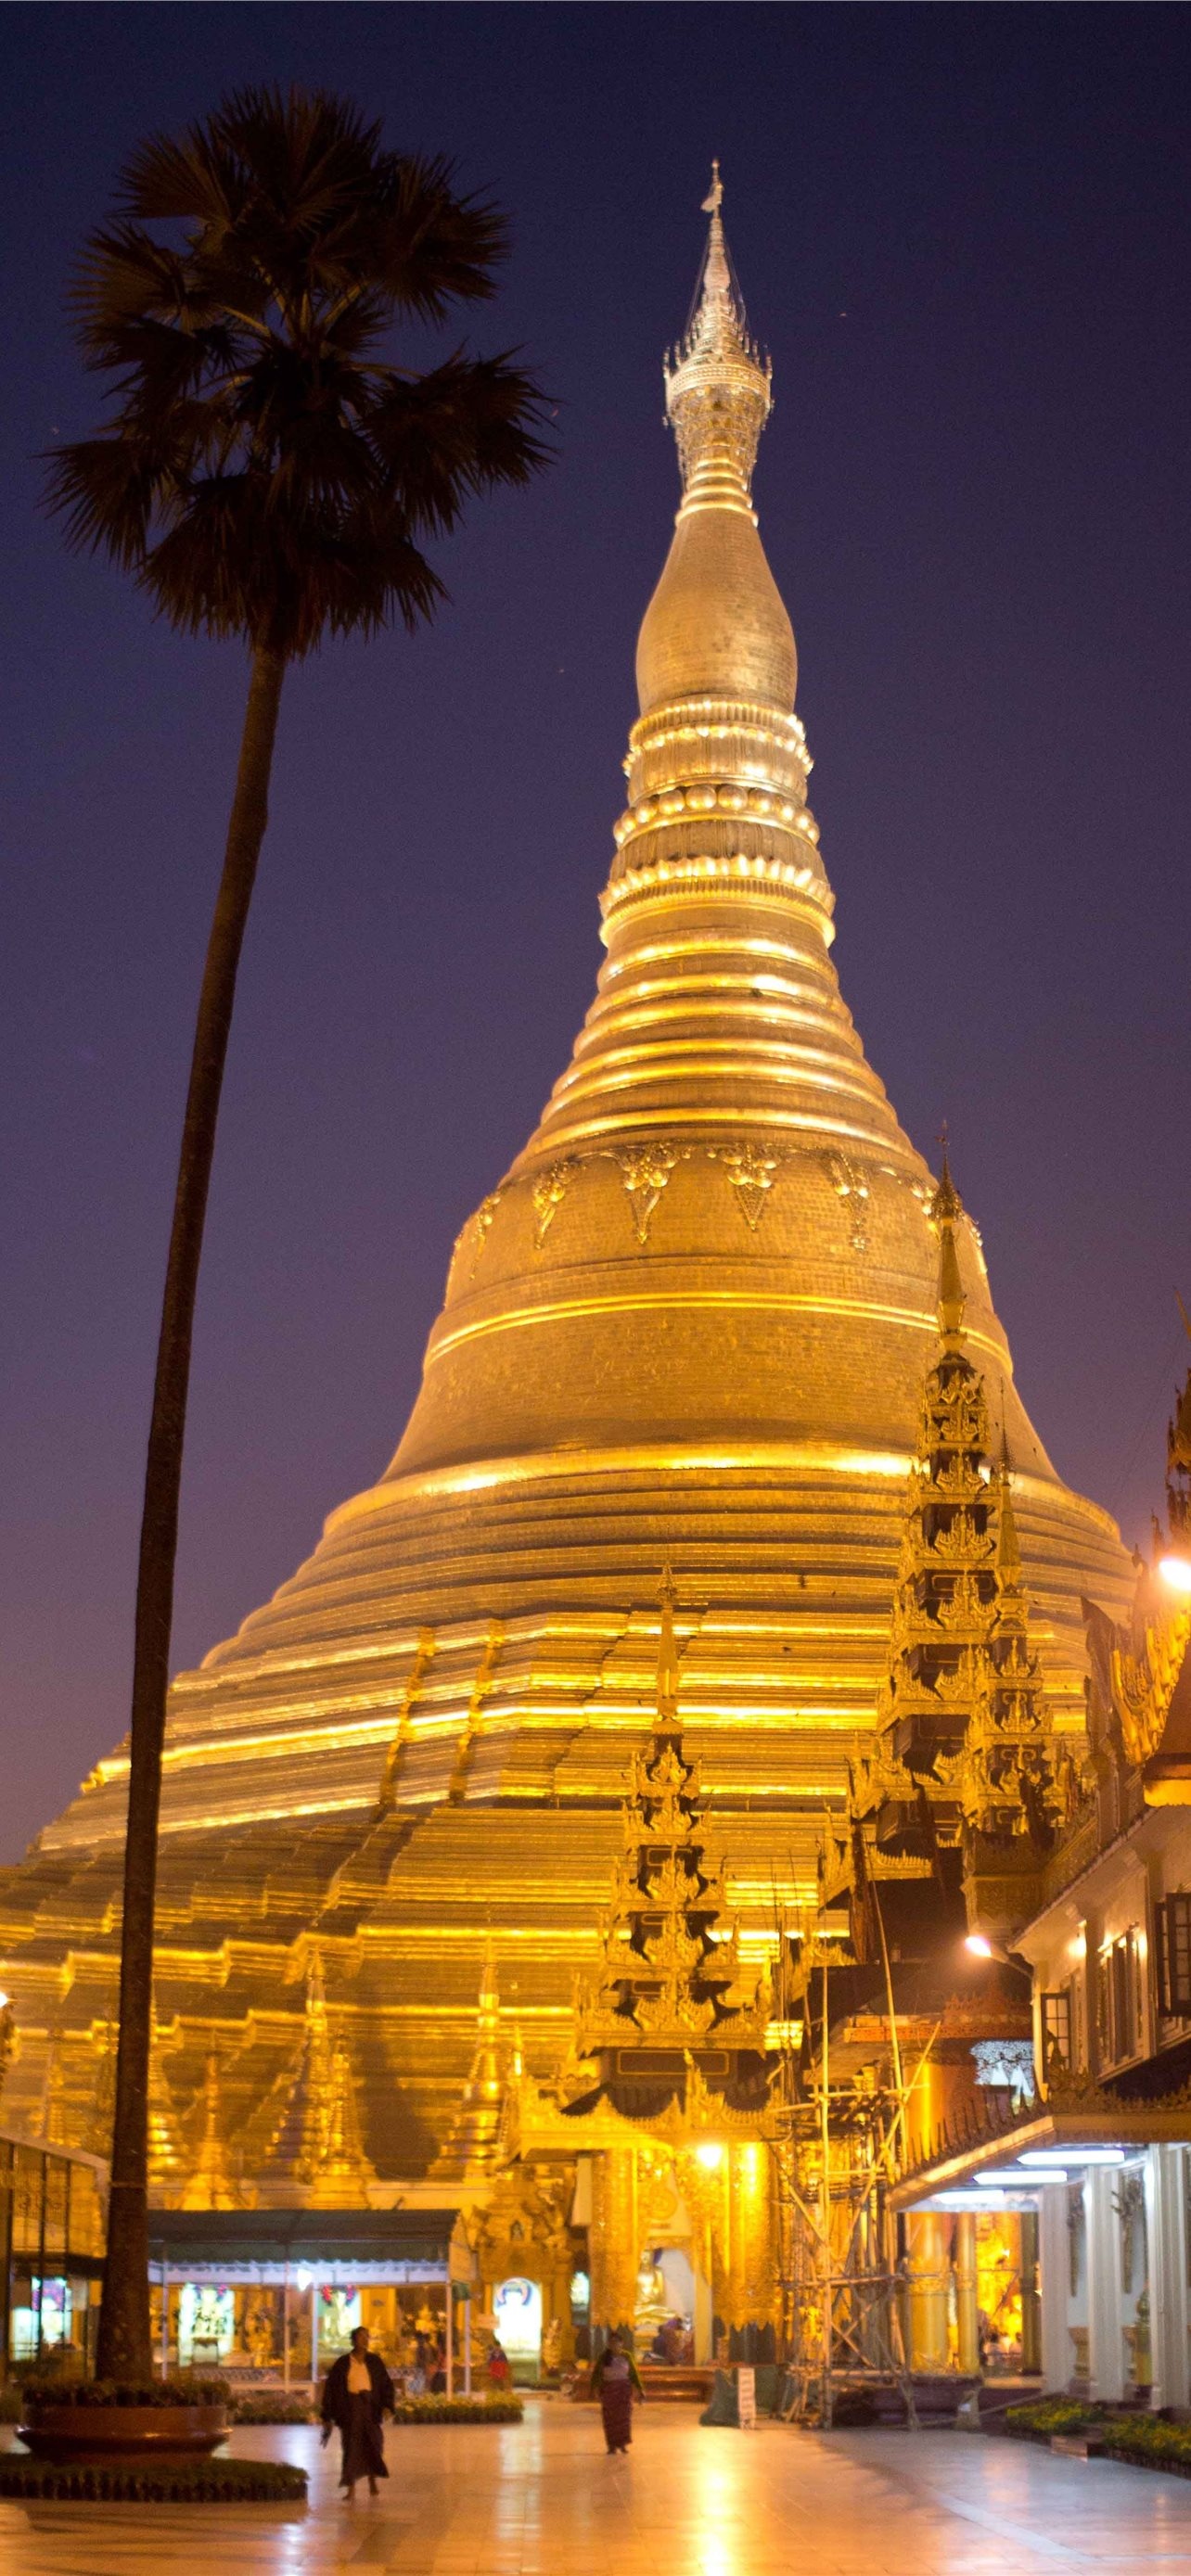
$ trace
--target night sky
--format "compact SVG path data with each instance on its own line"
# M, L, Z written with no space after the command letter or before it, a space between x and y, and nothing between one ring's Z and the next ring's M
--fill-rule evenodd
M523 345L559 403L557 465L533 490L480 507L440 558L453 598L431 632L326 652L288 683L270 823L240 986L200 1296L173 1660L193 1663L294 1569L332 1506L382 1471L402 1430L456 1230L529 1132L590 998L632 688L634 632L667 546L678 480L661 413L660 353L682 328L701 251L709 158L723 158L727 228L755 330L773 352L776 401L755 484L765 544L793 617L844 992L905 1125L928 1154L944 1114L1029 1408L1061 1471L1144 1538L1181 1351L1174 1286L1191 1301L1187 717L1191 21L1182 7L376 6L7 7L0 22L7 314L2 474L6 875L2 1010L3 1250L2 1857L13 1857L125 1729L140 1466L183 1086L242 709L244 663L235 648L173 639L113 571L69 556L38 510L37 451L97 419L62 309L71 258L136 138L206 111L228 85L293 78L349 91L399 146L445 151L510 209L515 245L500 300L471 328L479 346Z

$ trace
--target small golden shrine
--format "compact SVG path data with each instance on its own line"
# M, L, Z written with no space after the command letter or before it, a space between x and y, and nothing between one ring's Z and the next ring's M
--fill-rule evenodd
M661 1585L655 1715L648 1743L632 1759L623 1807L624 1852L614 1863L610 1903L600 1922L602 1961L594 1977L576 1987L572 2052L555 2087L542 2087L521 2073L509 2096L505 2154L537 2173L564 2161L575 2177L572 2223L588 2227L591 2328L631 2330L641 2357L676 2363L711 2361L723 2347L745 2358L770 2352L777 2311L777 2267L767 2053L769 1993L763 1978L742 1979L736 1924L726 1906L723 1864L707 1854L698 1764L686 1757L679 1714L674 1588L668 1569Z

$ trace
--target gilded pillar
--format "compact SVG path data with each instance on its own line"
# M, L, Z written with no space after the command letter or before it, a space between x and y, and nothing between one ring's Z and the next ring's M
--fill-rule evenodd
M911 2370L930 2373L947 2371L949 2359L947 2327L949 2266L947 2222L941 2215L917 2212L907 2218L908 2261L909 2359Z
M637 2159L634 2147L615 2148L594 2155L592 2165L592 2217L590 2231L591 2325L606 2332L615 2327L633 2328L640 2249L637 2240Z
M734 2141L728 2152L728 2198L726 2240L726 2277L720 2305L722 2317L732 2333L747 2340L751 2358L763 2338L766 2342L772 2332L777 2281L773 2234L771 2155L763 2141Z
M974 2212L961 2212L956 2220L955 2245L956 2318L957 2324L957 2363L962 2374L975 2374L979 2368L979 2314L976 2235L977 2218Z

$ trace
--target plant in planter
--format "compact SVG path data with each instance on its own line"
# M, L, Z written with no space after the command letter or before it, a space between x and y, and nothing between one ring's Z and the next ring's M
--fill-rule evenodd
M232 2459L173 2459L156 2457L92 2462L57 2463L16 2453L0 2455L0 2497L85 2502L259 2502L303 2504L307 2493L306 2471L287 2462Z
M399 2397L393 2409L393 2424L464 2423L514 2423L523 2420L524 2409L521 2399L515 2396L467 2396L449 2397L443 2395L413 2398Z
M227 2432L229 2387L223 2378L189 2376L139 2381L83 2380L64 2382L59 2378L28 2378L24 2385L20 2437L34 2457L56 2463L100 2463L140 2455L166 2460L200 2459L214 2451Z
M280 2390L242 2390L231 2397L228 2420L234 2425L294 2425L307 2424L315 2420L315 2412L307 2398Z

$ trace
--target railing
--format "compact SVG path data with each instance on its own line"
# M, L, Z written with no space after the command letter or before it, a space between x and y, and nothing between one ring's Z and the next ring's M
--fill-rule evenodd
M1012 2093L1008 2087L984 2087L981 2106L966 2101L924 2141L919 2142L914 2158L903 2165L897 2177L899 2182L914 2177L936 2163L996 2141L1025 2126L1037 2117L1038 2105Z

